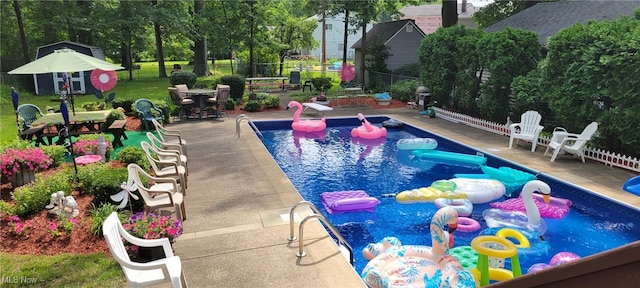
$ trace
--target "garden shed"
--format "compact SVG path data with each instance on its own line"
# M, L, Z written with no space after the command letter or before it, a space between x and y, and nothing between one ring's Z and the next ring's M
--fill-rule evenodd
M50 54L54 53L55 50L59 50L65 48L73 49L77 52L97 58L101 60L105 60L105 56L103 51L100 47L92 46L80 43L67 41L64 41L38 47L36 55L36 60ZM48 95L57 94L61 91L63 84L63 73L48 73L44 74L33 74L34 80L35 93L38 95ZM70 83L74 94L92 94L99 91L91 85L90 78L90 71L75 71L70 78Z

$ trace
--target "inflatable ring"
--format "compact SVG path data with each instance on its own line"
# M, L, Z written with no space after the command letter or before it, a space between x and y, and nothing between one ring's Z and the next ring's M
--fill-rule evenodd
M517 248L530 248L530 243L526 236L514 229L510 228L504 228L499 230L496 234L498 237L506 239L511 238L516 240L519 242L516 245Z
M471 243L472 248L480 254L489 256L497 258L510 258L515 255L517 255L517 247L510 241L506 239L495 236L486 235L484 236L479 236L473 239ZM494 249L495 244L497 244L504 247L504 250L498 249ZM487 246L484 245L487 244Z
M480 229L480 224L475 220L471 218L465 217L458 217L458 225L456 231L465 232L472 232L476 231Z
M473 205L469 199L457 199L441 198L436 199L432 202L439 208L446 207L450 207L457 211L459 216L467 216L471 215L471 211L473 211Z
M456 183L446 180L436 180L438 181L434 181L431 185L431 187L437 189L441 191L455 191L457 187Z

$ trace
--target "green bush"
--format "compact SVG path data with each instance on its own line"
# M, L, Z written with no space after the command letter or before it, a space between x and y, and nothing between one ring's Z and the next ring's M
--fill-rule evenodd
M274 95L268 95L263 101L262 99L262 103L265 107L270 109L277 108L280 106L280 99L278 96Z
M68 150L66 148L60 145L51 145L49 146L45 146L41 147L44 153L53 159L52 167L57 167L61 165L64 161L66 151Z
M332 86L332 81L330 77L316 77L311 79L312 84L315 90L318 91L328 91Z
M127 165L133 163L138 165L144 169L147 170L151 167L142 148L135 146L126 146L115 155L115 160L119 161Z
M132 105L134 104L134 100L119 99L112 101L112 108L115 109L119 107L123 107L121 108L125 109L125 113L130 113L134 111L133 109L132 111Z
M228 99L228 100L225 104L225 110L234 110L235 108L236 103L235 102L233 99Z
M91 224L90 229L94 235L98 236L102 234L102 227L104 222L113 212L117 212L118 218L121 220L125 219L125 216L123 212L117 211L120 209L116 205L110 204L99 205L96 207L93 203L90 213L91 213Z
M82 108L86 111L94 111L105 110L106 108L106 103L104 102L98 101L94 101L92 102L87 102L82 104Z
M403 80L405 81L396 82L390 86L389 91L390 96L394 99L406 102L414 101L416 97L415 92L419 85L417 80Z
M2 147L0 147L0 152L3 152L5 149L10 148L16 150L21 150L26 149L32 147L30 141L22 140L16 137L16 138Z
M248 101L242 109L242 110L250 112L255 112L260 111L261 107L261 105L259 101L251 100L253 101Z
M93 202L98 204L107 203L111 203L109 196L117 193L122 190L120 186L122 182L126 182L128 178L128 173L126 168L124 167L115 168L108 164L100 163L91 164L83 166L83 169L79 169L77 177L78 177L78 187L84 193L95 196Z
M126 119L126 115L122 111L115 109L113 109L109 115L108 115L105 123L103 126L103 132L105 132L107 131L109 126L116 120L122 120Z
M239 75L225 75L220 78L221 84L228 85L230 86L230 93L229 97L233 99L237 102L242 99L244 93L245 85L245 78Z
M23 216L41 211L49 202L51 197L51 194L58 191L63 191L67 197L73 189L73 183L70 176L69 170L62 170L47 177L43 177L39 174L36 174L36 180L29 184L16 188L13 193L13 197L15 200L15 214L18 216Z
M180 84L186 84L189 89L193 88L197 80L197 77L195 73L191 72L183 71L178 71L180 72L175 72L171 74L169 78L172 87L173 86Z

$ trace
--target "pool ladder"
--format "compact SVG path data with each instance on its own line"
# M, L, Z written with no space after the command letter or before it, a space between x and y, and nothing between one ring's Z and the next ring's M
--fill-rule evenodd
M239 139L240 137L240 124L242 120L246 120L247 122L261 140L263 140L263 136L259 130L255 125L251 119L245 114L240 114L240 115L236 117L236 135Z
M294 241L297 239L294 233L294 215L295 209L303 205L307 206L313 210L314 214L306 216L300 223L299 230L299 248L296 256L301 257L307 256L304 250L304 244L303 237L304 225L308 220L315 219L321 220L330 231L334 234L337 239L337 245L342 255L349 260L350 264L354 265L354 256L352 248L336 229L325 217L321 215L315 205L308 201L300 201L291 208L289 216L290 226L290 235L288 239L290 241ZM348 259L346 253L349 252Z

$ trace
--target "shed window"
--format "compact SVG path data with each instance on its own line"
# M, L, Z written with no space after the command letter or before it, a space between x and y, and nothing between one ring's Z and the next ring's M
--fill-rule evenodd
M325 24L325 30L332 30L332 24Z

